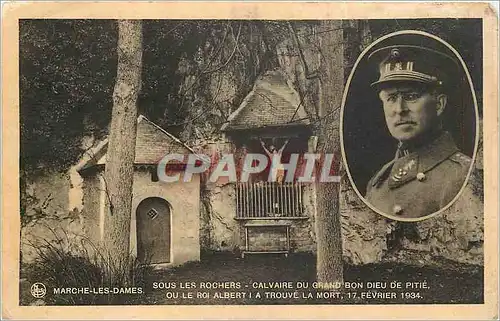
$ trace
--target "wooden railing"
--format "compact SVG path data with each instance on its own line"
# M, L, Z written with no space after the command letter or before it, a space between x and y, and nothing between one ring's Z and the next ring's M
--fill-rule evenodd
M300 183L284 183L258 182L256 183L238 183L236 187L236 218L245 219L272 218L288 217L293 218L298 218L303 217L303 207L302 198L304 185Z

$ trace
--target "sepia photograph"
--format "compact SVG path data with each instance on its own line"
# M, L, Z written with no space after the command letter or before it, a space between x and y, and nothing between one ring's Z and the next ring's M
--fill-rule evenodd
M439 38L429 33L408 30L390 34L376 41L364 53L364 61L359 63L352 74L343 111L343 143L347 168L355 188L369 204L384 215L393 219L425 219L447 207L455 200L465 184L472 168L480 118L476 94L467 65L451 46ZM481 33L481 25L479 20L464 22L460 28L467 28L470 36L453 28L445 29L442 33L453 39L453 32L461 35L455 42L464 50L475 77L481 87L481 67L482 51L480 46L473 45L478 41L477 35ZM364 169L373 173L370 179ZM381 160L386 163L375 164ZM476 91L480 96L481 88Z
M205 15L187 15L194 4L180 3L175 14L158 14L170 4L144 4L140 6L124 5L126 13L101 14L111 7L91 6L93 13L77 15L23 14L19 6L5 23L10 39L3 42L3 78L13 83L3 92L3 162L2 292L8 301L1 313L10 318L71 318L88 314L88 318L132 317L137 318L266 318L327 318L334 314L364 318L391 316L395 308L402 309L396 318L407 318L424 309L429 317L461 310L459 317L490 316L498 305L493 262L499 260L495 246L497 215L491 193L498 188L490 181L495 173L497 142L493 142L497 92L492 90L497 42L492 40L491 15L483 6L459 7L465 14L421 18L399 14L362 16L357 14L319 15L328 8L318 4L294 4L286 14L273 16L270 4L201 4ZM366 13L370 5L357 7Z

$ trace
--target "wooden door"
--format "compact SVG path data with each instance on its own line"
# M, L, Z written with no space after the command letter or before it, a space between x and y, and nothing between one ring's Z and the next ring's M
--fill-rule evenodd
M137 252L138 258L141 262L158 263L165 263L170 262L171 231L170 220L170 208L168 202L161 198L155 197L145 199L138 205L136 213L137 243Z

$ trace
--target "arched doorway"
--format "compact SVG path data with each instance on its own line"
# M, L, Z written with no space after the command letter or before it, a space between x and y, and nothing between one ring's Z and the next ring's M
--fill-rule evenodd
M165 263L170 262L171 232L170 215L170 207L167 201L158 197L150 197L141 201L136 210L137 248L137 254L139 261L153 263Z

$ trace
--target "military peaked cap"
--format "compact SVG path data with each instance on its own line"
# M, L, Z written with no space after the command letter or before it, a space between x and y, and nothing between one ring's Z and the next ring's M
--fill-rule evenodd
M368 57L369 61L374 63L378 66L379 72L379 79L371 84L372 87L378 87L396 82L416 82L424 85L439 86L450 86L459 68L457 60L443 50L443 48L435 49L436 45L427 47L427 43L436 42L438 41L428 38L415 41L416 44L402 42L399 44L394 44L374 50Z

